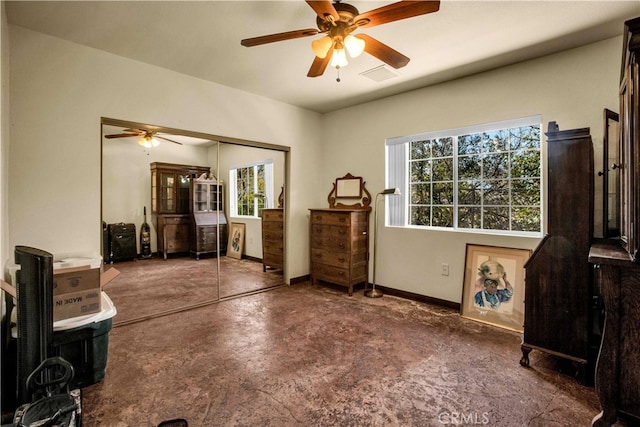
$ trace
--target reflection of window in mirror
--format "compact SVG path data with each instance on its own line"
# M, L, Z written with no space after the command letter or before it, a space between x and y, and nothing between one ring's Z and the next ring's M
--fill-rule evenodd
M604 113L603 161L603 170L598 174L603 176L603 236L607 238L620 236L620 164L619 123L619 114L605 108Z
M261 217L262 209L274 207L273 184L273 162L270 160L248 165L240 166L230 169L229 173L230 191L230 204L232 216L240 216Z

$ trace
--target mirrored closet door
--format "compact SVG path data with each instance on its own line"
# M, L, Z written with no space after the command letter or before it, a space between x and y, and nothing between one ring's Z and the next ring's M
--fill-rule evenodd
M224 299L257 292L284 284L284 184L286 180L286 147L236 140L221 142L222 137L120 120L103 118L101 127L102 143L102 253L106 268L114 267L121 273L104 288L119 310L113 324L125 324L201 306ZM265 259L262 252L265 248L270 255ZM276 262L279 252L281 263Z

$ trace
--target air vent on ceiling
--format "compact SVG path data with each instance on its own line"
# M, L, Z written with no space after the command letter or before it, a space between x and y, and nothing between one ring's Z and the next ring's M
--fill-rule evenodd
M377 82L379 82L392 78L399 76L387 66L383 64L379 66L363 72L359 74Z

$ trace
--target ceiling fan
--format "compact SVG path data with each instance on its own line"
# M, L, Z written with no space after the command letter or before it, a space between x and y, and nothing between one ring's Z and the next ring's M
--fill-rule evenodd
M138 137L138 144L146 148L150 148L155 147L159 145L159 139L165 140L179 145L183 145L182 143L165 137L157 134L157 131L140 129L124 129L123 132L125 133L113 134L105 135L105 138L110 139L119 138L134 137Z
M315 57L307 75L309 77L317 77L322 75L329 64L338 69L348 64L345 48L352 59L364 51L393 67L397 69L405 66L411 59L372 37L365 34L350 35L353 31L359 28L369 28L386 23L435 12L439 10L440 1L401 1L360 14L355 7L337 0L333 3L329 0L306 0L307 4L317 13L316 21L318 29L313 28L284 32L241 40L241 45L250 47L275 42L311 36L323 33L327 35L312 42L312 47Z

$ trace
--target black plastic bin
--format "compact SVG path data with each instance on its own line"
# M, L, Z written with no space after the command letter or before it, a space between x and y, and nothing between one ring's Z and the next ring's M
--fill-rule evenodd
M112 327L112 319L110 318L97 322L93 322L76 328L53 332L53 354L62 357L73 365L74 371L74 379L69 383L70 388L82 388L99 382L105 377L108 354L109 332Z

